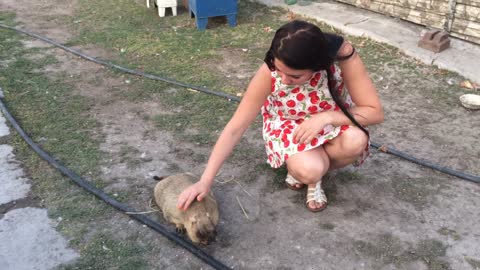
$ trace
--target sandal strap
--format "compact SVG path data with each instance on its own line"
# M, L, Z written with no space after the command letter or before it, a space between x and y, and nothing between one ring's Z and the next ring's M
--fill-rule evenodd
M294 178L294 177L289 174L287 174L287 176L285 180L288 184L292 186L297 185L303 185L303 183L302 183Z
M324 191L321 186L321 181L320 181L316 184L315 188L308 188L307 191L307 197L306 204L307 204L312 201L314 201L318 203L328 203L327 198Z

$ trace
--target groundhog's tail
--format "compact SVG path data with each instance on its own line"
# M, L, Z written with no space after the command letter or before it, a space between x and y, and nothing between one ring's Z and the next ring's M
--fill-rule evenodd
M163 180L165 177L166 176L153 176L153 179L157 181Z

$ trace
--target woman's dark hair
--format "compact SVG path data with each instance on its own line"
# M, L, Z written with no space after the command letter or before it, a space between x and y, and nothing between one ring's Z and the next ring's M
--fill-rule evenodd
M302 70L306 69L314 71L326 70L327 74L329 92L337 105L348 118L368 136L368 131L356 121L356 120L346 108L338 93L338 88L339 84L334 77L331 69L336 57L336 52L332 55L330 45L324 33L316 26L310 23L304 21L294 20L284 25L277 30L273 39L270 47L266 54L264 61L272 72L275 70L274 60L275 58L281 61L290 68L295 69Z
M295 20L284 25L277 30L264 60L270 70L275 71L274 58L280 60L289 67L295 69L307 69L315 71L326 70L333 63L334 59L329 53L328 42L322 31L316 26L307 22Z

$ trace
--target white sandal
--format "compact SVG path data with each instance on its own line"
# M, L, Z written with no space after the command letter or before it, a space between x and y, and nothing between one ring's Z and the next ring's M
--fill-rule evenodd
M287 176L285 180L286 184L289 189L296 190L296 191L302 189L304 185L304 184L297 180L292 176L289 174L287 174ZM298 185L300 186L297 186Z
M326 208L328 201L324 191L321 186L321 181L319 181L318 183L317 181L315 188L307 188L306 205L307 209L313 212L317 212L322 210ZM312 201L322 204L323 205L319 208L311 208L307 205Z

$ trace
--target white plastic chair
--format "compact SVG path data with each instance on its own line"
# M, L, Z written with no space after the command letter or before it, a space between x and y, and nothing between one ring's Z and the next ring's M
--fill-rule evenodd
M158 14L160 17L164 17L166 8L171 8L173 16L176 16L177 14L177 0L152 0L156 3L158 10ZM150 8L150 0L146 0L147 8Z

